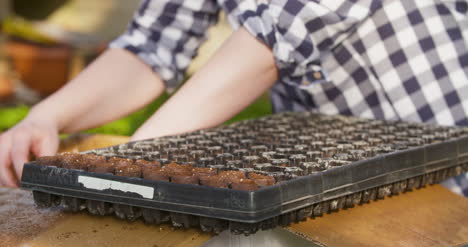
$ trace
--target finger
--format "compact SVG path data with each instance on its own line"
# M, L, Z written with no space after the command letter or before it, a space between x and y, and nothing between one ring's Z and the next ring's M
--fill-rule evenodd
M11 160L10 152L11 146L11 142L9 138L7 137L3 137L1 142L0 140L0 183L8 187L18 187L17 179L15 178L11 165L12 165Z
M32 144L32 148L31 146L32 151L36 157L55 155L57 152L59 144L59 140L57 135L52 135L47 137L41 138L37 138Z
M30 146L31 148L31 135L26 134L22 133L18 133L13 138L11 151L10 153L16 175L19 180L21 179L22 172L24 164L28 161Z

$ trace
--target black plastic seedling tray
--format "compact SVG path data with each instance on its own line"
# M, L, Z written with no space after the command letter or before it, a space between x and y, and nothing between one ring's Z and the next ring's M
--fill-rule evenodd
M133 220L142 217L147 223L160 223L170 221L174 226L183 227L200 226L203 230L218 232L228 228L235 233L251 234L260 229L267 229L296 222L392 195L435 183L467 171L468 157L468 138L464 129L458 128L361 119L338 116L334 117L307 113L287 113L260 119L241 122L233 125L172 137L130 143L86 152L109 157L124 157L132 159L156 160L166 163L173 161L222 170L242 170L246 172L261 172L275 177L278 183L252 191L243 191L226 188L217 188L199 185L154 181L137 177L125 177L50 166L39 165L34 162L26 163L22 177L22 188L33 190L36 203L40 206L50 206L61 205L72 211L87 209L91 213L100 215L113 214L122 219ZM262 169L276 163L278 159L286 159L289 166L280 173ZM206 151L206 155L190 162L190 149ZM236 153L239 161L217 159L220 153ZM306 170L317 163L321 170ZM341 164L337 158L347 158ZM217 150L216 156L211 150ZM235 152L241 149L248 151ZM245 158L254 156L259 158Z

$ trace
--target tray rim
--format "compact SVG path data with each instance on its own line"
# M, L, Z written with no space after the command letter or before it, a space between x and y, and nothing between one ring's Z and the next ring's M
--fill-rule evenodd
M33 162L25 163L21 184L22 188L66 196L80 194L84 196L77 198L101 200L109 202L164 210L168 211L249 223L254 223L323 201L331 200L370 188L374 188L431 172L459 165L459 158L468 156L468 138L468 134L449 140L375 156L369 159L357 161L350 164L286 181L254 191L242 191L230 189L187 184L178 184L161 181L154 181L141 178L120 177L110 174L102 174L50 166L40 166ZM168 199L167 195L156 200L143 199L131 194L123 194L112 190L105 192L84 188L80 191L76 187L78 182L64 179L52 185L51 180L68 175L72 177L85 176L139 185L150 186L154 188L169 188L173 192L195 191L196 196L206 193L213 193L223 196L219 200L244 200L242 205L235 205L231 202L226 202L224 207L209 207L205 205L210 201L204 201L204 205L200 204L193 204L194 200L181 200L177 197ZM378 165L389 166L383 169L390 169L386 173L360 180L355 182L352 171L366 165L374 166ZM334 176L343 177L342 185L328 189L326 182ZM381 181L377 186L365 185L371 180ZM422 163L416 165L412 163L405 164L414 159ZM399 160L404 162L403 168L397 164ZM443 151L432 153L434 149Z

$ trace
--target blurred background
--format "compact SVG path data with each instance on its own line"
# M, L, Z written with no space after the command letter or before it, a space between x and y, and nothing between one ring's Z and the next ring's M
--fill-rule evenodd
M109 42L124 31L140 1L136 0L17 0L0 0L0 132L7 130L25 117L30 107L57 90L75 76L104 50ZM100 127L85 131L89 133L97 133L121 135L130 135L171 95L165 94L141 110L123 118ZM198 55L189 68L187 77L194 73L202 65L230 34L231 30L221 12L220 22L209 30L208 35L209 39L201 47ZM264 95L254 103L227 123L244 119L257 117L271 113L271 107L269 102L268 95Z

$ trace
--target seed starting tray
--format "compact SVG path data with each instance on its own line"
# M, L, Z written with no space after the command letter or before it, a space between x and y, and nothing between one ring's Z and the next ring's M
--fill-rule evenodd
M468 129L456 127L443 127L425 124L372 120L341 116L329 116L311 113L283 113L257 119L244 121L225 126L180 135L140 141L84 152L80 156L99 157L110 163L124 157L128 162L149 161L165 168L176 166L173 161L185 167L195 167L210 168L211 176L221 178L210 184L194 173L182 180L176 175L164 175L165 181L157 181L161 173L153 180L127 169L127 173L119 175L116 168L113 173L92 172L90 166L73 165L73 160L63 158L45 162L40 160L25 164L22 177L22 187L33 191L34 198L38 206L48 207L60 205L66 209L74 212L86 209L92 214L101 215L115 214L119 218L129 220L141 218L148 223L170 222L176 227L200 227L205 231L219 232L228 229L237 234L251 234L257 231L286 225L371 201L439 182L468 170ZM223 180L222 173L227 171L236 171L243 174L241 179ZM255 174L265 180L255 180Z

